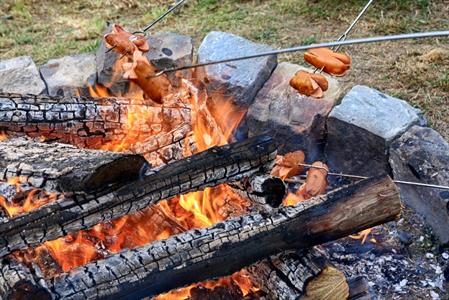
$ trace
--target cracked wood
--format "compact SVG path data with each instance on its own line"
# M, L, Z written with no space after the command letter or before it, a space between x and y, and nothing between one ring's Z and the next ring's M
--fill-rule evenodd
M402 210L397 188L389 177L381 177L364 180L322 196L298 204L292 207L283 207L268 213L255 213L221 222L210 228L189 231L143 247L125 251L107 258L84 266L46 281L52 295L66 299L135 298L154 295L195 282L227 275L268 256L291 249L303 249L343 237L356 232L396 219Z
M66 195L65 199L50 203L26 214L9 219L0 224L0 255L3 256L13 251L37 245L80 230L89 228L101 222L110 220L140 210L161 200L192 191L199 190L222 183L235 181L259 172L264 173L272 167L276 153L275 147L271 138L267 136L259 136L240 142L213 148L156 169L150 170L142 179L128 183L122 187L112 192L104 194L89 194L77 192L72 195Z

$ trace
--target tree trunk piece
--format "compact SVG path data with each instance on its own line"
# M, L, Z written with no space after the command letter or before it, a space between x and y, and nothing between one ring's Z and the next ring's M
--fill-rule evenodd
M76 193L71 196L67 194L64 200L50 203L28 213L10 219L6 222L0 224L0 257L11 252L40 244L80 230L87 229L102 222L135 212L156 203L161 200L189 192L199 190L226 182L231 182L258 173L264 173L272 167L276 153L275 147L271 138L267 136L260 136L236 143L213 148L167 165L157 169L150 170L144 177L139 180L131 182L112 192L104 194L96 194Z
M119 98L65 97L57 97L38 95L27 95L0 93L0 131L12 136L18 136L42 137L48 140L71 144L81 148L89 148L98 149L109 143L114 142L118 144L126 138L137 138L137 142L131 143L129 151L147 156L151 162L160 161L165 163L178 159L174 155L187 145L186 138L191 129L191 111L188 105L176 107L167 107L159 106L135 99ZM146 139L138 138L138 136L150 137Z
M0 168L1 180L7 180L19 176L25 176L30 184L37 188L41 188L47 191L68 192L80 191L91 192L104 188L111 184L137 180L140 172L146 161L142 156L138 155L118 153L97 150L79 149L73 146L59 143L41 143L24 139L11 139L0 143Z
M76 269L47 281L52 293L66 299L85 298L89 299L108 298L116 298L135 299L141 297L155 295L189 284L227 275L268 256L292 249L304 249L342 237L396 219L402 210L397 188L389 177L382 177L365 180L297 205L292 207L282 207L270 213L255 213L221 222L210 228L189 231L149 245L120 253Z

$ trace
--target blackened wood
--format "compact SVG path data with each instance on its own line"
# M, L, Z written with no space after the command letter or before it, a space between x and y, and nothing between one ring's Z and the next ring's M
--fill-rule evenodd
M51 293L40 275L33 272L27 267L14 259L8 257L0 260L0 299L9 300L30 300L35 299L44 300L48 300L52 299Z
M306 285L308 281L318 276L323 269L328 264L327 259L321 252L313 248L304 250L287 251L271 256L253 264L246 268L252 279L271 299L287 300L292 299L299 299L305 292Z
M272 139L267 136L261 136L245 140L245 141L213 148L189 157L150 171L141 179L127 184L115 191L105 194L93 194L77 193L61 201L57 201L41 207L26 214L18 216L0 224L0 257L13 251L40 244L45 241L52 240L70 233L89 228L101 222L110 220L140 210L161 200L181 194L226 182L231 182L259 172L263 173L267 172L267 166L271 166L276 155L276 150Z
M285 184L280 178L271 176L269 175L264 174L253 176L231 185L237 193L251 200L255 206L266 209L278 207L281 203L286 193L287 188Z
M140 171L146 162L143 156L138 155L117 153L107 151L80 149L70 145L57 143L43 143L19 138L0 142L0 168L1 180L6 180L19 176L25 176L30 184L38 188L42 188L48 191L68 192L75 191L93 191L115 183L129 181L138 179Z
M48 284L54 294L65 299L88 298L92 299L103 298L120 298L135 299L140 297L158 294L184 285L230 274L265 257L291 249L303 249L332 240L396 219L402 210L397 188L389 177L381 177L362 181L350 186L290 207L282 207L270 213L255 213L221 222L210 228L189 231L143 247L123 252L84 266L52 279Z
M67 143L84 148L99 148L111 142L119 143L126 137L134 137L139 141L128 146L130 152L146 155L153 153L149 160L166 162L178 159L175 155L178 148L182 149L183 145L188 144L185 140L187 135L191 130L191 113L187 103L179 107L163 107L135 99L122 98L60 97L0 93L0 131L12 136L21 135L27 135L33 137L43 137L49 140ZM129 114L133 114L133 119L130 123Z

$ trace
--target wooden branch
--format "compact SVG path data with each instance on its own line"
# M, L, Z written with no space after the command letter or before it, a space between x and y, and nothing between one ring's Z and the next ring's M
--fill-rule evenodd
M184 140L190 131L191 115L189 107L162 107L134 99L118 98L64 97L57 97L0 93L0 130L9 135L26 135L32 137L44 137L49 140L67 143L83 148L98 148L113 141L120 142L126 137L148 136L149 138L131 145L130 152L146 155L150 153L157 153L162 161L167 162L177 158L167 156L171 149L187 144ZM135 114L143 119L136 120L129 124L128 113Z
M50 203L26 214L18 216L0 224L0 257L13 251L40 244L45 241L52 240L70 233L89 228L101 222L106 221L140 210L161 200L221 183L235 181L259 172L265 173L267 168L272 165L276 154L275 146L271 138L267 136L259 136L240 142L210 149L154 170L140 180L129 183L113 192L105 194L93 194L77 193L63 200Z
M271 213L256 213L221 222L210 228L189 231L143 247L123 252L84 266L47 281L51 291L55 296L66 299L86 298L90 299L105 298L126 298L131 299L158 294L188 284L230 274L254 262L270 255L291 249L302 249L340 238L352 233L396 219L402 210L397 188L389 177L382 177L365 180L320 197L315 198L292 207L285 207L275 210Z
M146 162L142 156L138 155L116 153L107 151L80 149L70 145L55 143L43 143L22 139L14 139L0 142L0 168L1 180L5 180L19 176L26 176L29 183L38 188L42 188L48 191L68 192L75 191L92 191L104 188L111 184L129 181L138 179L140 171Z

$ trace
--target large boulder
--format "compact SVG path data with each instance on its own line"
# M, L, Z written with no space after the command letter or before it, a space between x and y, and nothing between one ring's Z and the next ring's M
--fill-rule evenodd
M307 161L313 161L321 158L324 146L325 130L325 120L332 108L335 102L341 94L341 90L337 81L331 77L327 77L329 84L329 88L322 99L308 97L300 94L288 84L290 80L298 70L312 71L298 65L282 62L275 69L270 78L259 92L249 109L246 119L249 135L254 136L269 130L277 143L280 153L284 153L300 149L305 151Z
M390 163L393 173L394 179L408 181L425 183L449 186L449 143L439 134L434 129L417 126L413 126L404 134L390 145ZM426 222L430 225L436 235L443 244L449 244L449 191L440 189L399 184L402 200L425 218Z
M73 96L78 94L82 88L84 88L88 85L93 85L95 81L96 62L94 54L80 54L82 55L68 56L50 60L44 65L39 68L47 87L47 93L52 96L57 95Z
M329 115L327 123L328 139L325 151L329 167L335 171L367 176L374 176L391 172L388 161L388 150L391 143L413 125L425 123L420 111L410 106L407 102L384 94L374 89L364 86L355 86L343 99L340 105L336 106Z
M40 94L45 89L45 85L41 78L37 67L31 57L27 56L24 56L0 61L0 91L5 92L27 94Z
M256 95L259 90L270 76L277 64L277 60L276 56L263 57L220 64L207 66L203 70L208 83L208 92L211 97L231 98L238 105L242 107L248 107L253 101ZM272 48L266 45L254 43L246 39L229 33L221 32L210 32L205 38L199 48L198 53L198 62L200 63L231 58L273 50Z
M153 65L160 70L170 68L180 67L191 64L193 59L193 43L191 37L174 33L167 32L165 33L159 33L149 37L150 51L146 53L146 56ZM179 86L181 78L189 78L190 72L187 70L177 73L168 73L168 77L174 86Z
M159 33L148 37L148 41L150 48L146 55L150 62L160 69L175 67L181 67L192 63L193 53L193 46L191 37L174 33ZM109 88L112 93L116 95L123 95L129 91L130 85L128 81L123 79L123 71L121 67L122 63L126 62L128 58L122 58L121 55L114 51L105 52L108 50L103 39L96 53L97 67L97 82ZM167 75L174 86L178 86L180 82L180 77L187 77L187 72L176 73L171 73ZM111 28L110 26L106 32L110 32ZM120 62L116 62L120 59Z

